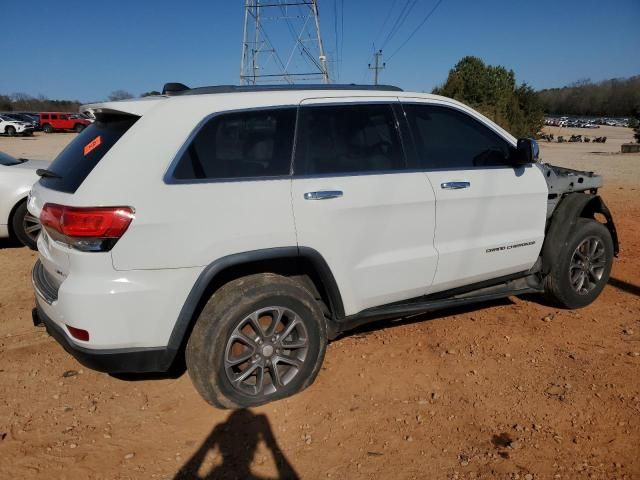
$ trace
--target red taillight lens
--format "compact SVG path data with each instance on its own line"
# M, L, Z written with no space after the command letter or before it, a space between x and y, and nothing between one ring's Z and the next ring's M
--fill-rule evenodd
M61 225L63 234L72 237L115 238L120 238L127 229L133 217L133 210L128 207L102 208L81 208L65 207L63 211Z
M41 211L40 220L43 227L64 237L72 247L84 250L109 250L113 245L115 240L119 239L126 231L132 221L134 210L129 207L70 207L47 203Z

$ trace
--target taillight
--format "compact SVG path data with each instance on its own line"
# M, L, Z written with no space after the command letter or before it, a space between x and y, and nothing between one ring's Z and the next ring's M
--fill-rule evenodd
M126 231L134 216L132 207L72 207L48 203L43 206L40 216L40 222L54 240L63 242L73 248L84 251L109 251Z

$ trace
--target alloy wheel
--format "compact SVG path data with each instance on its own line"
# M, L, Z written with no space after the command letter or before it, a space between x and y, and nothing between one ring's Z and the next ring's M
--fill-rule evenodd
M300 372L307 358L309 347L309 340L306 327L298 314L289 308L275 306L260 309L252 313L239 322L227 340L224 356L224 364L227 377L234 389L251 396L266 395L272 394L288 385Z
M576 248L571 258L569 269L569 275L570 283L575 292L580 295L587 295L594 289L603 276L606 264L606 252L604 244L600 239L594 236L586 237Z

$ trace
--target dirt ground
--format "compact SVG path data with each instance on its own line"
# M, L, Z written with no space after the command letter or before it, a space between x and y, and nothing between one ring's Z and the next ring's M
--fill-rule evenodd
M232 412L212 409L196 394L186 373L178 378L123 380L83 368L41 329L32 327L30 313L34 303L29 274L37 254L5 242L0 245L0 478L128 479L133 478L226 478L445 479L640 478L640 154L621 155L619 144L631 138L630 129L607 127L591 131L577 130L573 133L608 136L607 144L541 143L543 160L551 163L603 172L606 184L602 192L616 220L622 246L610 282L597 302L579 311L558 310L544 305L539 298L516 298L394 322L382 322L338 339L329 345L323 369L314 385L295 397L255 409ZM0 150L33 158L53 158L74 135L56 134L28 139L0 138Z

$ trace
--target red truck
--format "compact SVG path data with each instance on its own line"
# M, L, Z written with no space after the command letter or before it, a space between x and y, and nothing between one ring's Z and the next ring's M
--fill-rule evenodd
M54 131L59 130L80 132L91 123L88 119L79 114L66 112L40 112L40 122L42 130L46 133L51 133Z

